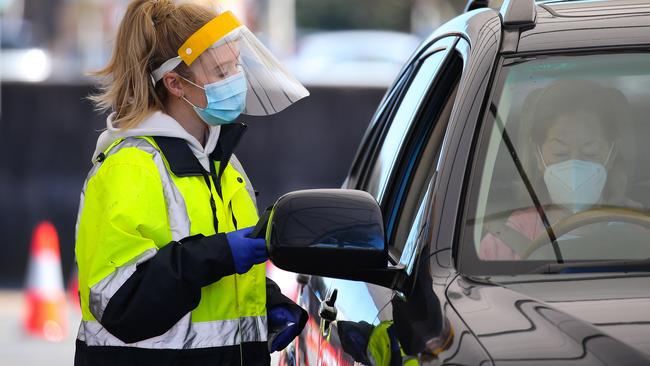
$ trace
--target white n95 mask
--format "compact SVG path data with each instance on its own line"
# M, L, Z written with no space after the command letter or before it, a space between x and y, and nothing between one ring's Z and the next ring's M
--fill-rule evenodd
M575 213L588 208L599 201L607 179L607 171L603 164L587 161L573 159L547 166L544 173L544 180L553 203L564 206Z

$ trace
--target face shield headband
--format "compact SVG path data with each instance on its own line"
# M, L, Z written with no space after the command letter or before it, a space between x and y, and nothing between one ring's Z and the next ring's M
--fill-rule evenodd
M204 87L226 79L237 73L243 73L246 84L245 108L242 113L246 115L265 116L275 114L310 94L306 88L290 74L286 70L271 53L247 27L239 22L231 12L226 11L206 24L187 39L178 50L178 56L165 61L162 65L151 73L151 78L154 85L163 78L165 74L173 70L183 62L190 68L196 84Z
M151 78L154 85L163 78L165 74L175 69L182 62L189 66L204 52L209 48L213 47L217 42L236 29L242 26L232 12L226 11L206 24L191 36L178 50L178 56L165 61L162 65L151 73Z

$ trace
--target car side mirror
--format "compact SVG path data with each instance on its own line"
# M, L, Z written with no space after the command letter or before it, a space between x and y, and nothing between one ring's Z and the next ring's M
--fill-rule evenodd
M388 249L385 241L383 221L381 211L375 199L368 193L356 190L336 189L317 189L291 192L279 198L273 207L269 219L266 234L270 259L279 268L298 273L365 281L390 287L394 270L388 267Z

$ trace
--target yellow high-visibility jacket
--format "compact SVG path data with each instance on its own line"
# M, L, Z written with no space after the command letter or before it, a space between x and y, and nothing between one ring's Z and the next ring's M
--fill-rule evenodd
M267 283L264 264L256 265L244 275L235 274L233 259L224 233L255 225L258 219L254 190L232 151L246 128L243 124L222 126L218 144L210 156L210 171L206 170L192 152L186 141L179 138L155 136L133 136L116 140L99 155L84 185L77 224L76 257L78 268L82 318L78 335L75 365L132 364L179 365L228 364L268 364L267 335ZM282 298L276 285L270 289Z

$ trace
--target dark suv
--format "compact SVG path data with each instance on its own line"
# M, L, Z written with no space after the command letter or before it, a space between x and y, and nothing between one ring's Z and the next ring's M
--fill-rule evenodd
M650 1L550 1L508 0L499 11L487 8L464 13L435 31L417 50L381 103L364 138L343 189L292 192L279 199L272 210L267 231L271 260L280 268L297 273L298 301L311 312L307 328L282 356L283 363L306 365L350 365L356 362L375 365L531 365L650 365L650 98Z

